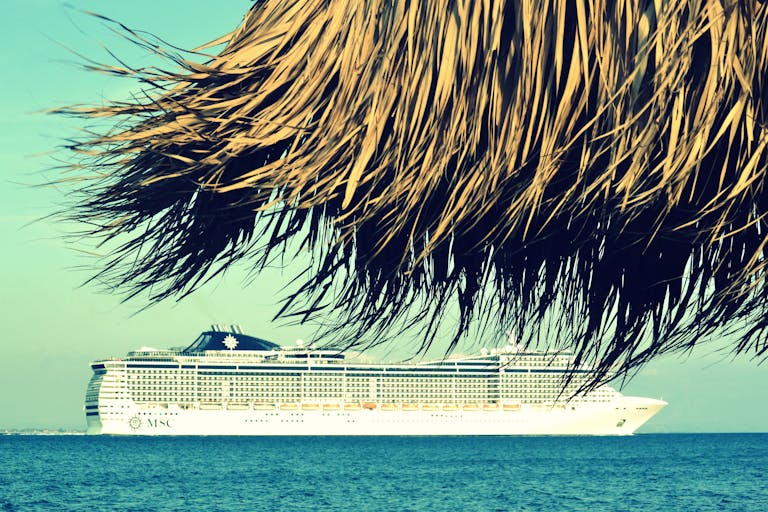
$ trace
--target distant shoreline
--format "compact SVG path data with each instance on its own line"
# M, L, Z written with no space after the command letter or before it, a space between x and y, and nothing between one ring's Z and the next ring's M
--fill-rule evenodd
M87 435L86 430L64 430L42 429L6 429L0 431L0 436L72 436ZM744 431L742 432L641 432L626 437L668 435L768 435L768 432L762 431ZM612 437L616 436L546 435L536 436L516 436L511 436L393 436L397 437L477 437L482 438L505 437L547 437L558 438L581 437L591 438ZM168 436L171 437L254 437L252 436ZM102 435L97 437L140 437L149 438L158 436L124 436ZM339 437L337 436L297 436L300 437ZM381 437L379 436L362 436L365 437Z
M48 429L5 429L0 431L0 435L85 435L87 431L83 430Z

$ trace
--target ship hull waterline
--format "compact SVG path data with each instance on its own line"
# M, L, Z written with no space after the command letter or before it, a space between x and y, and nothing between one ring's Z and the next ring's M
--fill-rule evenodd
M126 407L121 415L107 419L94 416L87 417L88 434L159 436L454 436L462 435L491 436L566 435L617 436L631 435L667 404L663 401L636 397L625 397L618 403L553 408L522 406L520 410L436 411L391 411L382 409L349 411L305 410L298 408L294 410L216 410L163 408L147 409Z

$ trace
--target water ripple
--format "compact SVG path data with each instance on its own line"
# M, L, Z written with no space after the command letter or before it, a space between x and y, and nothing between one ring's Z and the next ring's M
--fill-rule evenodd
M768 488L762 483L768 466L768 435L760 434L708 435L641 435L628 438L588 438L584 437L408 438L143 438L48 436L0 436L0 510L8 512L120 510L142 512L164 511L317 510L492 511L663 511L672 510L765 512L768 508Z

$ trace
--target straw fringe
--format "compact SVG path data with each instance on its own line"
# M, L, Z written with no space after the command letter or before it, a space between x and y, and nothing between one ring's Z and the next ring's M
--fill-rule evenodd
M686 349L716 330L747 326L733 348L763 356L767 350L765 269L767 144L768 10L765 4L747 0L506 0L266 0L255 3L222 51L202 63L166 50L134 31L129 37L181 67L177 72L94 65L99 70L140 79L151 88L145 97L104 106L59 108L58 113L116 119L114 130L70 144L77 156L75 174L90 169L72 218L88 223L90 236L121 243L97 278L131 295L149 289L154 301L189 292L210 275L247 255L257 270L295 241L312 251L314 264L281 314L305 321L333 313L332 333L357 343L373 343L418 320L428 347L446 314L457 302L460 321L444 348L450 349L477 319L514 333L522 343L575 348L578 360L625 374L658 353Z

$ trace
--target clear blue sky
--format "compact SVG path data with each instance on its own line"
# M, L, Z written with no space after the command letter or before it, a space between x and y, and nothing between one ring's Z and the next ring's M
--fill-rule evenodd
M128 81L82 71L70 49L96 60L110 63L104 45L137 66L154 62L80 10L95 10L133 28L147 30L180 47L196 47L235 28L250 5L251 1L200 2L175 0L116 2L9 0L0 21L0 48L3 66L0 93L0 263L0 429L33 427L84 428L82 405L93 359L121 355L141 345L164 347L186 344L211 323L239 323L252 334L281 343L292 343L296 338L311 339L311 328L275 324L270 321L278 307L279 289L291 274L275 271L264 274L247 287L244 283L247 268L239 268L180 303L168 302L137 313L144 303L138 301L122 305L118 297L105 295L92 286L80 286L91 274L81 268L93 263L90 257L68 248L60 238L64 228L46 220L28 224L50 213L62 200L61 191L29 187L44 180L42 172L55 166L56 146L77 131L78 123L36 112L65 104L123 98L138 87ZM768 388L768 365L759 365L745 357L734 359L714 352L715 343L684 357L668 357L647 366L623 391L628 394L665 398L671 404L647 425L641 432L768 431L768 409L764 408L764 390ZM395 358L409 355L406 350L394 348L388 355Z

